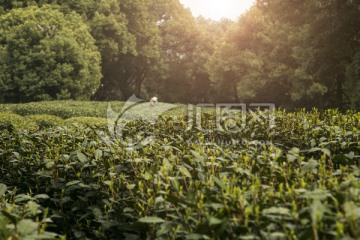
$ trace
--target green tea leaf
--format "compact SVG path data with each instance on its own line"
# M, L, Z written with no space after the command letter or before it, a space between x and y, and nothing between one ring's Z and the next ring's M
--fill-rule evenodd
M20 194L16 196L15 199L15 203L18 203L23 201L27 201L32 199L33 198L28 195L22 194Z
M214 182L222 189L226 189L226 187L222 181L218 178L214 176L213 175Z
M263 215L273 214L276 215L284 215L291 216L290 211L290 209L281 207L270 207L272 208L265 209L262 211Z
M179 169L180 172L184 175L189 178L193 178L192 177L190 173L186 167L180 166Z
M4 195L7 189L7 186L4 184L0 183L0 197Z
M19 233L23 236L29 237L29 235L35 235L37 233L37 229L38 227L37 223L32 221L33 220L26 219L22 219L17 225L17 229Z
M30 211L32 215L36 215L39 208L39 206L36 202L30 201L27 203L28 208Z
M287 235L281 232L275 232L270 234L270 239L278 239L276 240L283 239L287 239Z
M77 152L77 156L78 160L82 163L86 163L88 160L85 154L81 153L82 152Z
M141 218L137 221L144 223L162 223L166 221L158 217L144 217L142 218Z
M193 233L194 234L191 234L187 235L186 239L189 240L207 240L211 238L207 236L206 235Z
M98 160L103 156L103 154L102 150L98 149L95 151L95 159Z
M211 216L209 220L209 225L211 226L218 225L222 224L223 221L222 220L215 217Z
M20 217L16 215L8 212L5 210L1 210L1 213L7 218L15 225L17 224L17 219Z
M34 198L37 199L49 199L49 196L46 194L37 194L39 195L35 195Z
M243 240L256 240L260 239L260 238L254 235L249 235L245 236L241 236L240 239Z

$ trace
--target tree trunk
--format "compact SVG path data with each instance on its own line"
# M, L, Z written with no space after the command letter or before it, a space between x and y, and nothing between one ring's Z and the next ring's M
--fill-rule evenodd
M137 97L140 98L141 92L142 84L146 77L148 69L144 69L142 74L136 79L135 84L135 92L134 92Z
M343 94L344 94L343 89L344 80L344 76L338 76L336 79L336 105L339 109L343 109L344 108L343 103L344 105L344 101Z
M233 91L235 102L238 103L239 102L239 98L237 88L237 84L235 80L234 79L233 86Z
M140 97L141 93L142 81L141 79L137 79L135 87L135 93L136 97L140 98L141 96Z
M121 101L127 101L132 95L134 93L132 89L130 88L132 87L125 86L127 87L122 87L121 90L122 95L121 97Z

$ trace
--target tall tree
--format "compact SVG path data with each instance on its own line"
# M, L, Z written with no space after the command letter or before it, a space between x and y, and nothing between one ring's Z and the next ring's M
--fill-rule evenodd
M202 102L207 102L216 100L215 94L214 87L212 83L210 74L207 68L207 64L209 60L214 53L216 44L219 38L224 35L227 30L236 23L228 19L223 19L219 21L214 21L210 19L206 19L202 17L196 18L196 25L199 30L199 35L196 40L197 40L195 49L191 54L191 62L189 72L190 78L189 78L191 89L192 96L191 97L192 101L197 103Z
M202 102L209 101L211 94L210 76L205 67L206 62L213 51L215 43L218 37L224 33L224 31L231 22L225 20L219 23L202 18L196 19L192 16L190 11L183 6L178 0L163 0L157 2L156 9L158 17L158 24L163 41L162 48L162 54L166 68L165 73L158 83L157 88L161 98L167 101L174 102Z
M122 96L119 82L121 82L121 76L114 74L115 69L123 68L124 61L120 61L120 57L127 54L133 55L137 54L136 49L135 36L129 32L127 27L128 21L125 14L121 10L121 0L65 0L28 0L20 1L14 0L10 1L6 0L0 0L0 13L8 11L14 8L22 8L33 5L41 6L44 4L51 4L53 8L58 9L67 14L73 11L81 15L86 24L90 27L90 31L92 35L96 40L96 44L101 54L102 61L101 62L103 77L101 81L101 86L94 96L98 99L118 99Z
M326 86L328 90L325 96L327 100L327 106L343 108L352 101L349 96L345 87L348 85L346 75L347 68L356 60L356 56L360 48L360 43L359 39L360 35L360 1L348 1L334 0L328 1L320 0L313 2L313 6L317 11L317 16L311 24L306 42L310 48L316 50L311 52L310 58L314 64L305 66L307 73L312 74L317 81ZM359 87L359 78L356 84Z
M122 99L124 100L131 96L134 92L139 98L142 91L142 85L145 80L152 80L158 78L162 68L161 57L161 47L162 41L158 27L156 15L152 10L157 1L155 0L140 0L128 1L124 0L121 4L122 10L125 14L128 21L128 26L129 32L135 36L136 42L136 54L127 54L119 56L119 60L121 64L114 72L117 76L119 85L122 92Z
M268 38L263 35L259 34L265 27L265 22L261 12L256 9L252 10L239 19L238 23L233 26L218 43L215 52L208 63L208 70L211 74L212 81L217 91L217 99L223 101L243 101L255 95L257 89L261 88L265 82L263 70L264 62L260 56L261 52L266 48Z
M157 84L157 91L161 98L167 101L173 102L178 101L184 101L189 92L190 86L187 81L189 73L187 65L190 58L190 53L195 49L196 45L197 30L195 26L195 22L189 10L185 9L183 5L177 0L158 0L154 10L157 16L157 23L162 39L161 53L165 66L165 73Z
M347 67L346 74L346 81L344 87L346 95L348 98L349 102L349 106L350 108L360 110L360 80L360 50L358 50L352 61L352 63Z
M316 1L280 0L258 0L255 7L238 21L237 26L230 30L224 39L220 40L216 51L208 65L214 83L219 92L225 99L235 101L242 100L247 98L257 101L273 101L281 105L331 107L343 107L346 102L355 106L358 98L354 90L359 88L359 79L356 73L358 66L359 38L359 1L321 0Z
M347 84L346 70L354 59L359 48L359 1L347 1L335 0L327 1L323 0L313 1L302 1L292 0L288 1L276 0L272 1L266 0L258 0L257 5L269 17L271 21L278 21L279 24L287 27L290 37L287 42L292 48L292 55L294 59L292 66L295 70L291 77L291 89L289 92L293 100L298 101L303 105L326 107L343 107L347 101L351 102L351 98L348 97L349 88L347 87L358 82L353 79L351 84Z
M77 99L89 99L99 86L101 76L100 55L95 45L95 41L89 33L89 29L83 22L80 16L75 13L64 14L57 10L53 10L49 5L39 8L34 6L23 9L15 9L5 14L0 16L0 83L3 87L0 91L5 101L16 102L22 102L38 100L64 99L68 98Z

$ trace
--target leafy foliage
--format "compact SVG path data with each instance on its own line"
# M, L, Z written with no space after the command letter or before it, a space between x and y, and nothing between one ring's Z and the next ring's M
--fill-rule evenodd
M13 113L5 112L0 112L0 130L6 130L6 129L11 131L12 130L15 128L22 129L32 129L32 130L36 129L37 125L32 119L26 119L19 115Z
M1 26L0 35L0 63L2 70L0 74L0 81L4 87L1 91L6 101L16 101L47 100L56 99L88 99L97 88L101 77L100 68L100 56L94 44L94 40L89 33L89 30L77 14L70 13L66 16L60 12L47 6L41 8L33 7L22 9L16 9L0 17Z
M226 20L217 21L201 18L194 18L179 0L105 0L101 1L91 0L66 1L40 0L12 1L0 0L0 14L3 20L7 15L8 20L2 24L3 37L0 43L0 65L4 70L0 76L1 102L26 102L36 100L65 99L86 99L90 97L94 100L126 100L133 94L147 98L155 96L167 102L197 103L220 102L271 102L280 107L292 110L304 106L308 111L313 107L322 108L359 109L359 54L360 50L359 35L359 1L325 0L288 1L282 0L257 0L253 7L236 21ZM29 15L37 6L58 14L45 14L20 27L11 27L9 18ZM83 38L89 47L79 49L75 43ZM65 18L60 23L67 27L57 28L59 24L46 19ZM80 57L79 51L84 53L88 57ZM91 54L94 60L87 64ZM18 9L24 9L20 15ZM7 41L4 36L9 36Z
M196 127L188 128L188 118L179 116L162 117L155 122L131 121L122 128L122 139L110 145L98 136L98 130L107 132L107 127L94 127L83 125L69 127L46 128L36 131L0 131L0 181L5 184L0 186L0 194L6 189L16 189L15 202L34 202L39 205L39 209L48 209L46 217L40 218L38 224L47 218L53 222L46 231L65 234L72 239L95 238L100 239L243 239L324 239L359 238L359 197L360 116L358 112L349 111L343 114L336 110L319 111L315 109L309 112L302 110L290 113L278 110L275 114L275 124L269 125L265 117L267 112L248 113L246 123L235 121L241 131L233 132L216 130L211 123L213 118L210 112L203 115L205 131ZM153 141L143 141L137 144L138 140L149 134L153 136ZM6 199L11 195L6 190ZM2 209L4 201L0 196ZM7 221L13 221L6 214Z
M354 93L358 87L359 79L357 73L357 57L359 50L359 17L359 1L307 1L259 0L252 9L240 18L235 27L229 30L219 42L214 54L208 63L209 71L212 79L220 93L219 99L227 97L232 101L250 101L273 102L283 106L306 107L310 109L314 107L326 108L333 107L344 109L351 107L357 109L358 97Z
M12 189L8 189L7 185L0 183L0 239L65 239L65 237L45 230L46 227L52 222L50 218L47 217L47 210L42 207L39 203L45 199L49 199L47 195L39 195L33 196L21 194L16 194L16 188Z
M91 117L106 118L107 114L106 109L108 108L108 104L111 104L111 106L117 113L121 110L124 105L124 102L111 102L81 101L47 101L43 102L36 102L20 104L0 104L0 112L5 112L14 113L22 116L35 115L46 115L45 118L49 115L59 117L63 119L67 119L73 117ZM170 110L166 115L185 115L187 111L186 105L182 105L178 104L176 108ZM151 109L148 108L149 104L146 102L141 104L142 108L134 110L144 114L151 114ZM160 102L156 105L156 109L160 109L167 108L169 104Z

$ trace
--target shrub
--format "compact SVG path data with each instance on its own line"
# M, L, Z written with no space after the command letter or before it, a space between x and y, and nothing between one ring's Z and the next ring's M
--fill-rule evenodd
M41 114L37 115L30 115L25 118L28 119L29 119L35 122L41 128L53 127L61 125L63 125L63 119L59 117L51 115L44 114Z
M20 130L35 130L39 127L38 126L35 122L29 119L27 119L19 115L12 113L4 112L0 112L0 130L6 130L4 129L11 130L15 130L13 129Z
M66 119L65 122L66 124L71 125L76 124L74 125L92 126L96 126L103 127L107 126L107 120L106 118L88 117L71 117L73 118Z
M101 102L79 101L45 101L43 102L35 102L20 104L0 104L0 111L4 112L9 111L18 114L22 116L44 114L57 116L64 119L83 116L86 117L106 117L108 104L107 102ZM119 111L124 103L120 102L112 102L111 104L114 109Z
M57 10L52 9L48 4L40 8L35 6L21 9L14 9L4 15L0 15L0 88L0 92L5 102L22 102L59 99L88 99L97 89L101 80L100 54L95 45L95 41L90 34L87 26L82 20L81 16L73 12L66 15Z
M160 118L158 122L132 121L122 129L124 141L107 141L85 124L105 123L105 119L89 118L75 118L66 120L71 126L73 122L83 122L74 127L52 128L34 132L19 131L15 132L0 131L0 180L17 191L14 204L27 194L32 202L38 194L46 194L50 198L36 203L49 209L49 217L53 222L52 231L66 235L70 239L267 239L351 239L359 239L360 207L360 187L359 176L360 144L359 113L349 111L345 115L336 110L320 112L315 109L309 113L302 110L293 113L275 112L276 123L270 127L261 116L249 114L245 126L241 118L233 120L242 128L240 132L218 131L205 131L194 124L190 129L186 118ZM203 114L204 123L212 121L211 114ZM12 220L5 216L8 225ZM150 133L153 140L147 138Z
M6 185L0 182L0 239L49 239L60 239L58 234L46 231L45 230L47 226L51 221L47 216L47 210L42 207L39 202L49 197L45 194L33 196L21 194L16 194L16 189L8 190Z
M70 100L66 101L51 101L35 102L19 104L0 104L0 112L12 112L18 114L22 116L44 114L57 116L61 118L65 119L73 117L97 117L106 118L107 114L108 102L86 101L73 101ZM187 110L186 106L182 105L174 105L178 107L171 109L171 104L158 103L155 108L151 108L147 102L143 104L145 112L138 108L140 113L147 114L152 113L152 111L167 110L163 115L172 116L181 114L185 115L187 114ZM119 113L123 110L124 102L110 102L112 107L114 111Z

